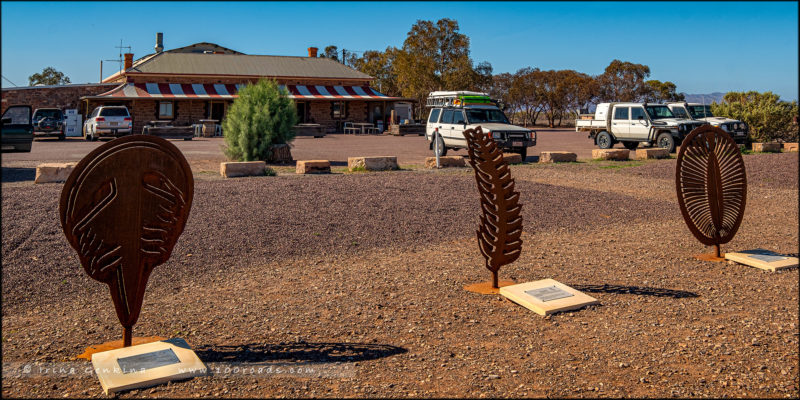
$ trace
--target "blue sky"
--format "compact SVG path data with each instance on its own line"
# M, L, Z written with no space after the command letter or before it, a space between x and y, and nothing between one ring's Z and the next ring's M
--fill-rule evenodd
M739 90L773 91L786 100L798 99L798 4L794 2L324 2L243 2L239 3L189 2L164 3L156 2L2 2L2 76L18 85L27 86L27 77L50 65L67 74L75 84L98 81L100 60L117 59L119 41L131 46L136 58L153 52L156 32L163 32L166 49L207 41L249 54L306 55L306 47L334 45L353 51L383 50L388 46L400 47L415 20L455 19L471 41L471 54L474 62L489 61L497 74L529 66L545 69L571 69L590 74L600 74L614 58L649 65L652 79L673 81L681 93L706 93ZM105 62L104 73L107 77L117 63ZM5 78L2 87L12 86Z

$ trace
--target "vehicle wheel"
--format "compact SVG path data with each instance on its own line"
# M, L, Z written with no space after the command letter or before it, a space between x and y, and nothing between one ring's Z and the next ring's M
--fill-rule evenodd
M596 138L597 146L601 149L608 149L612 147L614 143L612 138L611 135L607 132L603 131L598 134Z
M675 150L675 142L673 136L669 133L661 133L657 138L656 142L658 147L661 148L667 149L669 153L673 153Z
M639 145L639 142L631 141L623 141L622 143L625 148L632 151L636 149Z
M82 135L85 140L90 141L91 139L91 138L88 134L86 128L86 126L83 126L82 129Z
M524 147L519 150L519 153L521 156L522 161L525 162L527 155L528 148L526 147Z
M188 138L183 138L184 141L191 141L192 139L192 137L186 137Z
M95 135L95 131L93 128L92 132L90 141L91 140L92 141L96 141L98 138L96 134Z
M434 140L438 142L438 146L439 152L438 156L445 156L447 152L447 149L444 144L443 139L439 136L435 136ZM436 154L437 148L436 144L435 142L433 148L434 156L438 155Z

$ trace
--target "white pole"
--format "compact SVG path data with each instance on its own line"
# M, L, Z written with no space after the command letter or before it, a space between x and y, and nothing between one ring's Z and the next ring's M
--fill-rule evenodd
M437 169L441 169L440 162L440 155L439 157L440 152L439 139L440 135L438 129L439 128L436 128L434 134L434 149L436 160L436 165Z

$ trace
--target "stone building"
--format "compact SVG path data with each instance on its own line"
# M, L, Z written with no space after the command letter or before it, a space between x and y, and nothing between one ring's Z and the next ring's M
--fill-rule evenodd
M394 103L411 101L406 99L387 96L369 87L372 77L331 59L317 57L317 48L308 48L308 57L260 55L248 55L211 43L201 43L164 51L160 35L157 40L156 52L134 60L132 54L125 54L124 69L104 79L102 83L117 83L114 88L103 93L81 96L82 110L91 110L100 105L126 105L131 112L134 123L134 132L141 132L143 126L153 121L168 121L174 126L189 125L205 119L221 121L241 86L264 78L276 80L279 85L286 88L295 102L300 123L316 123L326 126L329 132L341 132L343 122L369 122L377 125L379 120L387 127L389 113Z

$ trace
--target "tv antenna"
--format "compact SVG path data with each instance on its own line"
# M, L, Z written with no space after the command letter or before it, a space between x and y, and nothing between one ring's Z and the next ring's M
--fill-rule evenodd
M123 65L123 54L122 50L127 49L130 54L132 47L130 46L123 46L122 38L120 41L120 45L114 47L119 49L119 54L118 59L114 60L114 59L101 60L100 65L100 79L102 83L103 77L103 62L115 62L119 64L118 70L122 71Z

